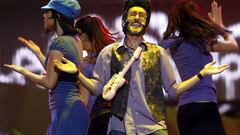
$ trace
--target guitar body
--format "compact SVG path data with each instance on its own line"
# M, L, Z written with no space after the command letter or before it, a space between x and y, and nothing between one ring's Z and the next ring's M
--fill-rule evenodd
M123 86L126 81L122 76L118 74L114 74L105 86L104 86L102 95L105 100L109 101L113 99L118 89Z
M103 90L102 95L105 100L109 100L108 101L113 99L115 95L117 90L122 86L123 86L126 81L124 78L123 78L126 73L132 65L134 62L135 61L139 58L142 51L142 48L140 47L138 47L135 51L132 57L128 63L118 74L114 74L108 82L103 88Z

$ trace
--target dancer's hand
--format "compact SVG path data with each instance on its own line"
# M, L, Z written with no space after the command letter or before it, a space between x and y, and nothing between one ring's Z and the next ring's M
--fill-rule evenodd
M217 5L219 4L214 0L213 1L211 5L211 12L208 13L209 18L214 22L222 27L224 27L222 17L222 9L221 5Z
M24 44L36 54L41 53L41 51L38 45L31 40L27 40L27 39L22 37L18 37L18 40Z
M65 72L74 74L78 72L78 69L74 63L70 61L63 57L62 58L62 62L58 60L55 60L53 61L55 66L60 70Z
M46 58L41 51L38 45L33 42L34 41L28 40L22 37L18 37L18 40L28 47L38 58L43 66L44 67L45 67L45 63L44 65Z
M204 66L204 67L200 72L202 76L207 76L221 73L222 72L229 68L229 66L225 64L226 65L218 66L213 65L217 62L215 61L213 61L211 62Z
M19 73L23 74L27 72L28 70L25 68L20 66L14 65L4 64L4 66L9 68Z

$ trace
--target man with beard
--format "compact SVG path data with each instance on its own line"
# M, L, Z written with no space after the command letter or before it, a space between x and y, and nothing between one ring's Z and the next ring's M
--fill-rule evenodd
M209 63L202 69L198 75L195 75L191 78L181 83L177 83L166 53L164 49L152 43L144 41L143 36L149 23L151 11L149 0L125 0L122 19L122 26L125 36L122 40L106 46L100 53L94 68L93 79L88 79L80 72L78 72L78 77L82 84L94 95L99 95L102 93L104 85L106 85L111 77L112 76L118 74L122 70L132 57L134 52L138 47L142 47L142 52L139 58L131 66L124 77L126 80L125 84L119 88L112 102L112 114L108 126L108 134L113 135L168 135L167 128L165 121L166 119L166 110L162 88L162 86L170 96L174 96L178 95L192 87L194 85L203 77L219 73L225 70L228 66L213 66L214 62ZM63 63L57 60L55 61L55 65L61 70L71 73L77 73L78 70L73 63L63 58Z

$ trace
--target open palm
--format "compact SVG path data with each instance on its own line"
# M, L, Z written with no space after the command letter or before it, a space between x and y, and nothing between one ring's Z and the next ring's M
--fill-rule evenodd
M41 51L38 45L33 42L32 40L28 40L22 37L18 37L18 40L22 42L24 44L30 49L34 52L37 53L41 52Z
M78 69L74 63L70 61L63 57L62 60L62 62L58 60L54 60L54 65L60 70L68 73L72 73L73 74L78 72Z
M4 66L9 68L19 73L23 74L27 69L23 67L15 65L4 64Z
M229 68L229 66L225 64L226 65L218 66L213 65L217 62L215 61L213 61L204 66L204 70L203 68L202 72L204 75L205 76L211 75L218 74L224 71Z
M218 3L214 0L211 5L211 12L208 13L209 18L214 22L217 24L221 26L223 26L222 13L222 8L219 4L218 6Z

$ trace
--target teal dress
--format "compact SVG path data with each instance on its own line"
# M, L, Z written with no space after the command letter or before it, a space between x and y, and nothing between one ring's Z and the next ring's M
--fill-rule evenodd
M49 90L49 106L51 113L51 121L49 124L47 131L47 135L87 135L88 124L89 118L87 110L83 104L80 100L80 97L77 83L77 75L69 74L64 72L60 72L56 85L54 89ZM64 54L64 57L76 64L79 67L80 63L79 57L74 44L75 44L74 38L70 36L61 36L53 40L50 44L49 51L54 50L59 51ZM46 62L49 60L47 55Z

